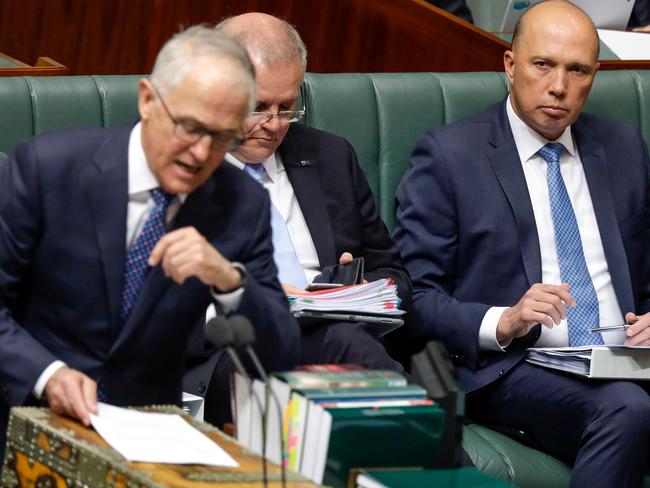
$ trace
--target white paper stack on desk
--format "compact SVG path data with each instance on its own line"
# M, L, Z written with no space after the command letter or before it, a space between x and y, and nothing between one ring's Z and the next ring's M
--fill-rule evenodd
M554 348L529 348L526 359L530 363L549 368L563 371L590 378L611 379L633 379L637 380L650 379L650 347L642 346L609 345L609 346L566 347Z

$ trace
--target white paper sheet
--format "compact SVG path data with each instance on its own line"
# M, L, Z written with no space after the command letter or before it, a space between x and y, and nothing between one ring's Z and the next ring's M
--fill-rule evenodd
M650 34L646 33L642 33L619 31L602 29L598 29L598 33L600 38L615 55L622 60L646 60L650 59Z
M200 464L225 467L239 467L238 463L213 441L190 425L180 415L137 411L99 403L98 408L98 415L91 415L91 423L104 440L129 461L181 464Z

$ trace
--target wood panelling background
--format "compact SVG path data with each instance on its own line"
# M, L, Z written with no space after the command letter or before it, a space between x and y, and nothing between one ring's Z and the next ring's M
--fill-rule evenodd
M421 0L0 0L0 51L30 64L39 56L48 56L70 68L70 74L128 74L145 73L151 70L157 51L168 38L182 27L202 22L213 23L225 16L256 10L286 18L298 28L309 49L309 71L321 72L438 71L501 70L505 43L433 7Z

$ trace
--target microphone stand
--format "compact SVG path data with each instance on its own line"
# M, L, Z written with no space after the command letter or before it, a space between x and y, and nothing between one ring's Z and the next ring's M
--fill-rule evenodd
M286 448L284 440L283 423L283 418L284 412L275 391L271 387L269 379L257 355L250 344L254 342L255 338L255 334L252 325L248 319L241 315L235 315L230 318L234 338L234 342L237 347L242 347L252 362L257 373L263 381L268 398L272 398L278 413L278 425L280 436L280 455L281 479L282 487L286 488L286 469L285 465L286 457ZM263 431L266 432L267 414L268 416L268 403L264 412L264 427ZM266 440L264 435L264 454L266 451Z

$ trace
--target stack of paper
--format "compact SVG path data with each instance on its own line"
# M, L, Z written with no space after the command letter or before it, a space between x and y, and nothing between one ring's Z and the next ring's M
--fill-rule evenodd
M398 308L401 301L397 294L397 288L392 279L382 279L373 282L312 292L306 292L289 296L290 309L293 313L304 310L319 311L342 311L358 313L400 315L406 313Z
M568 347L566 348L532 348L528 350L527 359L531 363L555 369L558 369L573 373L587 376L590 371L592 347Z
M117 407L99 402L97 415L91 414L91 424L103 439L129 461L156 463L189 464L203 464L213 466L238 467L239 465L227 452L206 436L193 427L179 415L140 411Z

